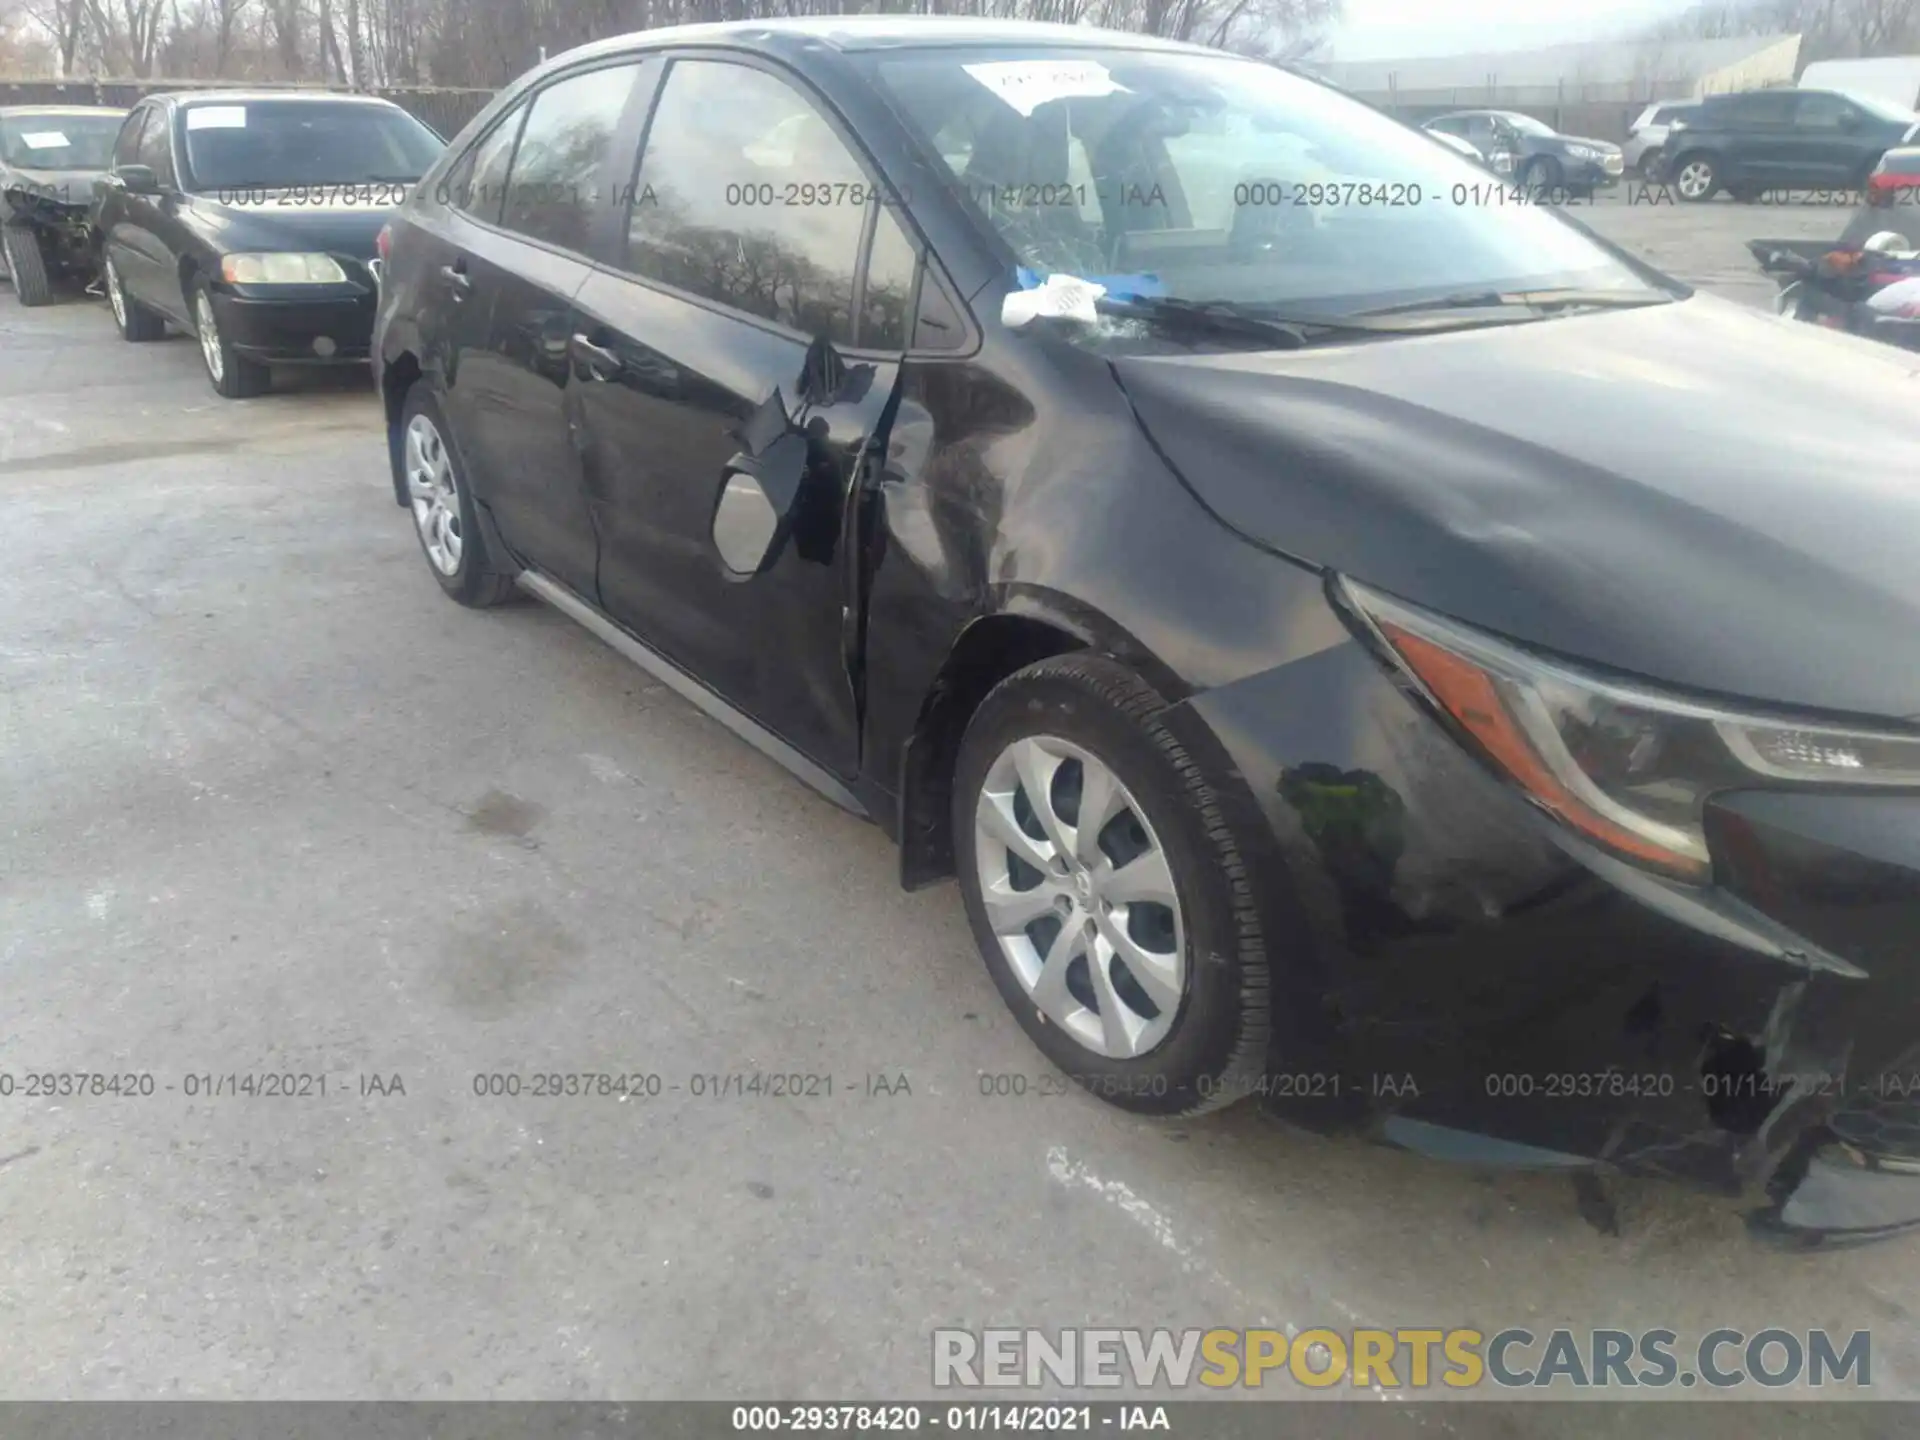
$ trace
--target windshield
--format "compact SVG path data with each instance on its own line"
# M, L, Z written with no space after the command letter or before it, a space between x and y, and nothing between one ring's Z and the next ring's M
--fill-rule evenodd
M124 119L123 115L79 112L2 116L0 120L0 154L8 165L22 169L65 170L105 170L109 165L114 142Z
M192 190L211 191L232 188L362 184L418 180L440 155L444 143L420 122L397 107L359 102L330 103L307 100L268 101L239 104L197 104L184 111L186 169Z
M1846 98L1861 109L1880 119L1898 123L1912 124L1920 120L1920 114L1909 108L1876 96L1843 92Z
M946 178L1012 252L1013 265L1041 274L1063 272L1106 283L1110 291L1264 306L1293 315L1332 315L1459 292L1573 287L1661 296L1633 269L1551 212L1520 202L1483 169L1388 116L1276 67L1224 57L1111 49L1007 49L889 54L870 61L882 85L943 166Z

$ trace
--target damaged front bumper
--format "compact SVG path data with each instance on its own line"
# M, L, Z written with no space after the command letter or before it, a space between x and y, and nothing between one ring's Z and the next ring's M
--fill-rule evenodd
M1920 795L1751 791L1718 796L1707 817L1716 876L1707 887L1676 886L1582 848L1473 761L1405 698L1361 645L1341 644L1189 699L1171 713L1201 743L1218 744L1261 808L1284 893L1265 897L1276 998L1268 1093L1288 1117L1324 1128L1363 1128L1403 1146L1460 1161L1531 1168L1603 1167L1668 1176L1748 1199L1756 1231L1801 1242L1874 1239L1920 1225Z
M71 200L64 190L52 195L16 181L0 194L0 215L6 223L27 225L40 241L42 255L51 269L68 274L90 272L97 261L89 205Z

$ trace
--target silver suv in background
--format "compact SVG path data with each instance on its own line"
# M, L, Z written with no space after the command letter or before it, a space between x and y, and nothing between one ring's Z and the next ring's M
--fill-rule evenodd
M1623 157L1626 167L1644 179L1651 179L1655 173L1671 126L1676 120L1689 121L1699 108L1698 102L1657 102L1648 104L1629 128L1623 148Z

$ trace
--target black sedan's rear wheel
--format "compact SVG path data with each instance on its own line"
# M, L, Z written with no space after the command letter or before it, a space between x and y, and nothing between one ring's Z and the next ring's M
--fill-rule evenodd
M46 306L53 298L53 288L38 236L29 225L8 223L0 226L0 250L4 251L5 263L17 298L23 307Z
M957 767L953 819L957 867L971 927L995 985L1031 1039L1060 1069L1097 1096L1136 1113L1175 1116L1215 1109L1244 1095L1264 1066L1270 1026L1268 960L1252 880L1213 783L1160 718L1167 702L1137 676L1109 659L1068 655L1029 666L1000 683L976 712L964 737Z
M112 315L123 339L133 343L143 343L161 339L165 333L165 325L158 315L135 302L126 292L121 274L110 253L102 260L102 277Z
M516 594L513 572L497 566L488 548L469 487L443 411L428 381L419 381L407 392L400 419L400 439L396 462L401 468L406 499L425 558L435 579L445 593L459 603L475 609L499 605Z

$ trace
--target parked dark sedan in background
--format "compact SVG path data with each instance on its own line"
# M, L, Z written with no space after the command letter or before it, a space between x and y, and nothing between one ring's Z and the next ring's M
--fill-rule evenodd
M1548 194L1563 190L1585 193L1618 184L1625 168L1620 146L1602 140L1562 135L1546 123L1519 112L1492 110L1457 111L1425 122L1425 128L1465 139L1487 156L1503 151L1511 155L1512 174L1519 185Z
M438 136L398 106L368 96L235 91L156 96L131 111L115 143L110 171L98 182L94 223L103 240L103 277L116 323L126 340L158 339L168 321L197 335L213 388L232 399L265 392L273 364L366 363L377 293L377 237L388 215L445 148Z
M396 216L373 362L389 425L392 485L438 587L470 607L526 591L555 606L897 842L905 885L956 876L981 957L1021 1026L1067 1076L1133 1112L1189 1115L1260 1091L1325 1124L1364 1124L1416 1149L1492 1162L1625 1165L1770 1192L1770 1225L1869 1234L1920 1220L1920 1146L1897 1081L1914 1063L1920 896L1919 493L1910 383L1892 352L1695 296L1545 208L1351 202L1358 193L1447 195L1483 174L1396 122L1307 79L1208 50L1082 28L867 17L654 30L569 52L502 93Z
M1658 178L1671 185L1682 201L1708 201L1723 188L1739 201L1753 201L1769 189L1858 189L1865 186L1886 150L1908 143L1920 130L1920 114L1881 99L1818 90L1774 89L1704 97L1693 113L1669 128Z
M114 139L126 112L96 107L24 106L0 108L0 272L6 273L22 306L40 306L53 298L55 281L64 278L90 279L96 262L89 221L95 177L107 167Z

